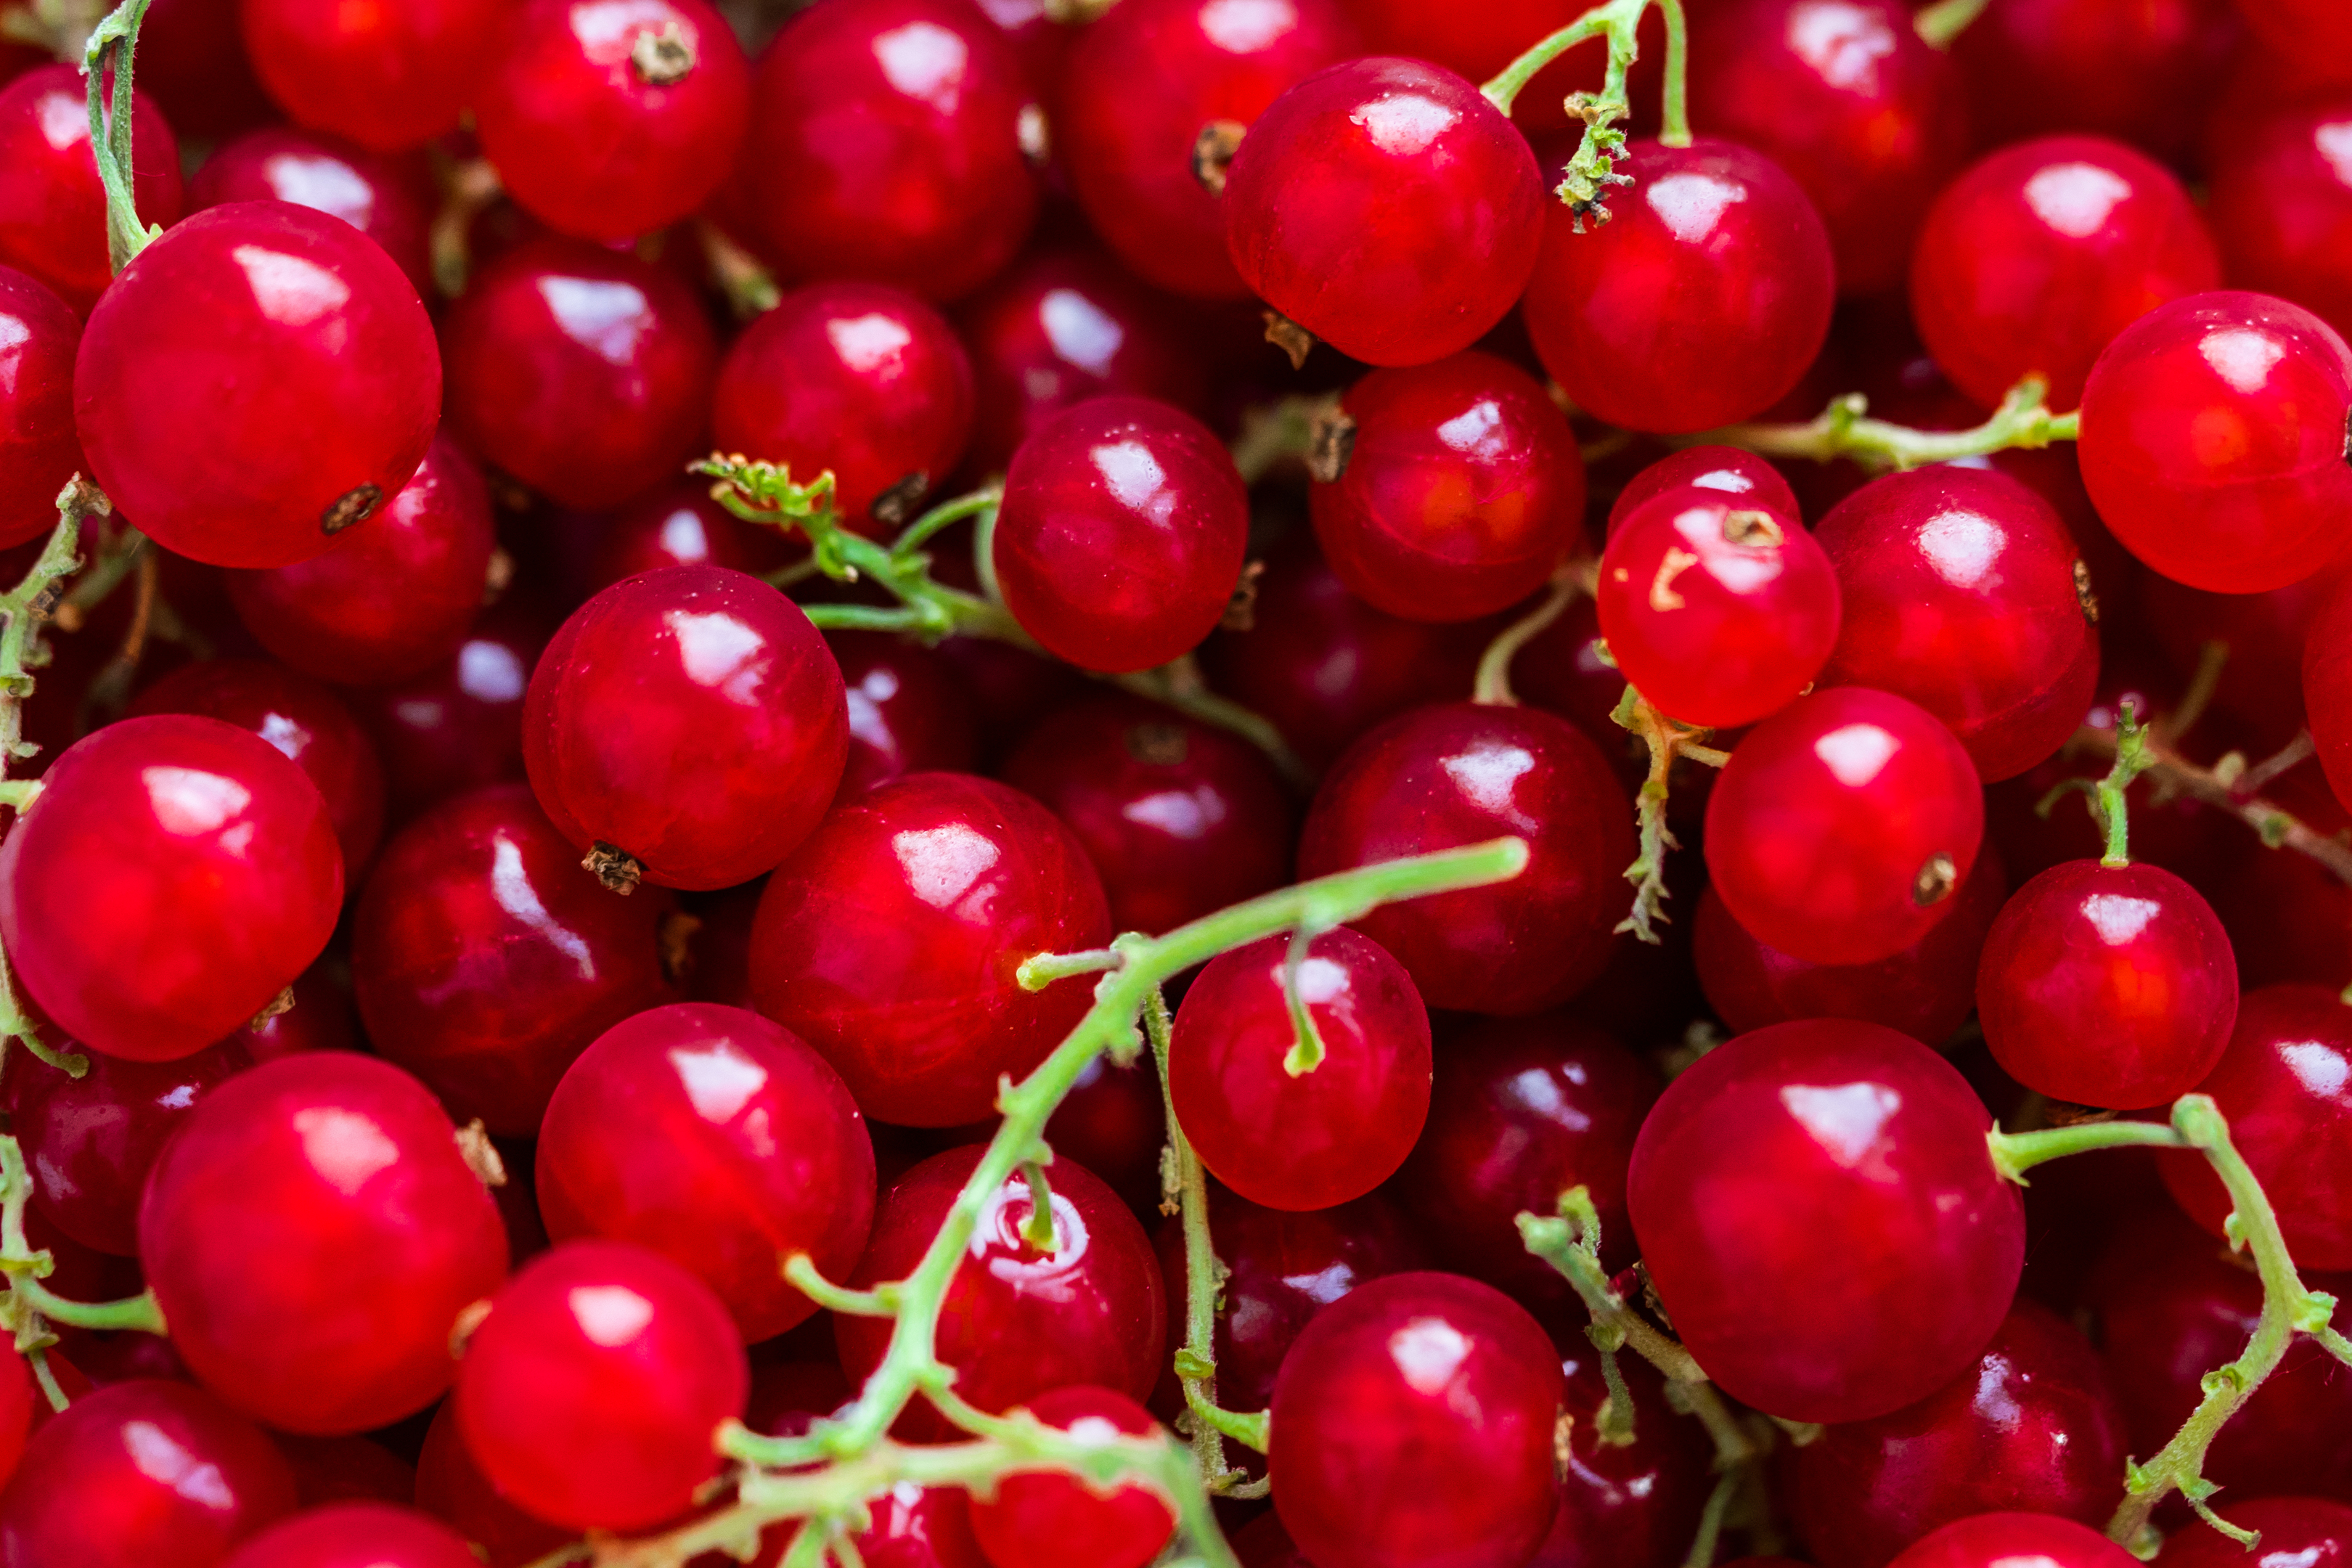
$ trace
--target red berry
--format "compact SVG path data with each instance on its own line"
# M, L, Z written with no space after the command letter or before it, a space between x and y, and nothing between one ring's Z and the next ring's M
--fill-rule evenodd
M1745 736L1715 784L1706 809L1705 849L1713 887L1738 922L1760 942L1806 963L1845 965L1875 963L1914 945L1951 911L1951 893L1967 879L1983 837L1983 801L1976 771L1959 742L1927 711L1898 696L1861 687L1842 687L1798 700Z
M757 575L808 555L805 541L734 517L711 497L708 479L682 476L648 492L605 521L580 585L588 595L641 574L677 565L716 566Z
M427 1428L419 1456L415 1489L415 1505L453 1526L466 1540L484 1549L489 1568L523 1568L577 1538L574 1531L535 1519L507 1499L487 1477L470 1453L458 1425L456 1400L443 1400Z
M480 1563L465 1539L443 1524L415 1510L373 1501L344 1501L310 1510L268 1529L247 1542L225 1562L224 1568L479 1568Z
M2301 658L2300 687L2307 714L2308 727L2328 782L2339 802L2352 799L2352 585L2347 585L2328 595L2311 621Z
M1701 1432L1668 1404L1663 1377L1635 1355L1620 1357L1620 1369L1632 1398L1634 1429L1630 1443L1603 1436L1604 1405L1612 1397L1596 1358L1589 1350L1572 1344L1565 1363L1565 1444L1560 1458L1559 1507L1551 1529L1526 1568L1628 1568L1633 1564L1667 1565L1682 1560L1685 1536L1705 1501L1709 1456Z
M2340 58L2345 46L2352 46L2352 21L2326 0L2239 0L2238 9L2257 34L2273 48L2295 53L2307 52L2327 58Z
M111 281L104 192L89 146L86 79L75 65L40 66L0 88L0 263L20 269L57 292L79 312L86 313ZM133 91L135 205L142 224L174 224L184 211L181 162L173 132L146 92ZM111 114L111 77L107 96Z
M1164 1500L1149 1489L1130 1483L1102 1494L1072 1475L1016 1472L998 1483L993 1501L976 1501L970 1511L972 1533L993 1568L1140 1568L1152 1562L1173 1533L1176 1519ZM1026 1403L1034 1416L1081 1444L1098 1443L1122 1436L1167 1435L1143 1406L1115 1390L1082 1384L1057 1388Z
M137 68L140 90L152 93L171 115L173 123L191 137L219 138L269 122L278 117L255 77L238 24L237 0L159 0L150 7L139 33Z
M1090 670L1122 672L1153 668L1189 651L1218 626L1241 574L1248 529L1247 492L1225 448L1203 425L1172 406L1141 398L1103 396L1073 407L1039 429L1013 457L992 537L992 561L1006 606L1024 628L1051 653Z
M1328 562L1351 592L1381 610L1418 621L1460 621L1504 610L1544 584L1575 542L1584 502L1584 468L1570 426L1537 382L1513 364L1469 351L1427 365L1376 371L1349 388L1341 407L1356 426L1339 478L1310 488L1310 517Z
M1770 716L1812 685L1838 641L1841 610L1840 581L1828 555L1791 513L1776 513L1724 491L1691 486L1664 492L1643 504L1613 530L1601 564L1597 599L1600 627L1624 677L1658 710L1702 727L1738 727Z
M421 808L474 787L523 778L521 719L530 675L549 632L538 611L520 601L509 601L481 612L450 655L413 678L386 688L344 689L344 698L374 739L385 767L395 820L413 817Z
M4 1487L18 1468L26 1447L36 1405L47 1403L23 1354L11 1354L0 1362L0 1487Z
M2232 149L2230 178L2216 183L2211 194L2216 235L2230 281L2293 300L2317 314L2340 334L2352 331L2352 267L2345 259L2352 237L2352 158L2343 151L2352 141L2352 116L2340 89L2326 101L2280 110L2245 126Z
M275 200L316 209L343 219L375 241L424 296L434 288L427 234L437 197L420 161L383 156L322 132L275 125L246 132L212 151L187 186L187 206L191 213L234 202ZM140 65L146 66L151 37L142 30Z
M1607 537L1613 538L1626 519L1650 500L1669 490L1690 487L1724 492L1780 517L1801 518L1798 500L1780 472L1766 459L1739 448L1713 444L1685 447L1649 464L1626 482L1612 504L1606 525Z
M836 800L846 800L908 772L971 772L976 763L977 743L971 696L961 674L947 658L914 641L876 633L835 631L825 637L842 672L845 691L848 750Z
M73 420L71 392L74 357L81 329L71 309L38 279L12 267L0 266L0 549L41 537L56 527L58 494L80 466L81 455Z
M448 1338L460 1310L496 1287L507 1268L507 1240L489 1195L459 1151L450 1121L423 1086L390 1064L346 1052L317 1052L285 1058L243 1072L203 1100L169 1143L149 1176L139 1220L140 1259L172 1330L173 1343L201 1379L233 1404L283 1430L333 1435L380 1426L429 1405L455 1373Z
M440 410L440 356L415 290L385 253L345 222L306 206L269 201L228 203L186 218L141 251L92 311L76 358L75 401L78 430L93 475L118 508L169 550L214 565L281 567L320 554L342 530L363 522L412 479L429 447Z
M1709 137L1681 149L1645 140L1629 142L1622 165L1638 184L1611 197L1610 220L1592 234L1592 220L1559 203L1547 206L1543 244L1523 309L1527 329L1544 364L1577 406L1611 424L1636 430L1679 434L1731 423L1761 412L1792 389L1825 341L1837 283L1827 235L1808 194L1769 158L1743 145Z
M712 1443L719 1422L740 1415L748 1391L749 1367L724 1306L702 1281L660 1255L627 1242L584 1238L562 1243L524 1268L496 1294L465 1343L454 1400L458 1430L488 1481L533 1515L575 1528L622 1530L650 1527L685 1510L721 1463Z
M2161 305L2120 332L2102 354L2085 388L2078 453L2083 479L2101 518L2120 543L2155 570L2190 586L2215 592L2254 593L2287 585L2319 570L2342 548L2341 517L2352 503L2352 470L2344 458L2347 414L2352 414L2352 352L2331 327L2298 306L2258 294L2216 290Z
M2261 1563L2266 1565L2280 1561L2312 1564L2314 1568L2339 1568L2352 1557L2352 1508L2334 1500L2299 1497L2267 1497L2242 1502L2233 1498L2229 1505L2228 1522L2260 1535ZM2244 1560L2249 1549L2200 1523L2191 1525L2168 1538L2167 1546L2177 1568L2218 1568Z
M1987 1512L1956 1521L1916 1542L1894 1560L1898 1568L1993 1568L2024 1560L2055 1568L2122 1568L2137 1560L2095 1529L2076 1521L2040 1512Z
M1267 106L1243 142L1221 200L1228 253L1244 282L1271 306L1341 353L1376 365L1419 365L1467 348L1500 321L1527 283L1542 235L1543 195L1533 153L1514 127L1461 76L1416 60L1373 57L1334 65L1297 82Z
M1048 1167L1055 1246L1041 1250L1023 1234L1034 1213L1032 1188L1017 1172L983 1201L973 1235L948 1287L936 1339L938 1358L956 1372L956 1393L980 1409L998 1413L1073 1383L1099 1384L1135 1400L1146 1396L1159 1374L1167 1307L1155 1256L1137 1220L1099 1179L1065 1158ZM870 1245L850 1283L861 1288L906 1277L917 1267L984 1152L975 1146L947 1151L914 1166L882 1196ZM882 1361L892 1329L887 1320L836 1315L833 1321L844 1367L854 1383L862 1383ZM901 1435L928 1441L956 1432L919 1400L900 1424Z
M365 1502L395 1504L404 1512L415 1491L415 1468L371 1438L352 1436L296 1437L278 1435L276 1443L294 1473L298 1495L304 1509L316 1509L329 1505Z
M345 887L329 807L302 770L261 738L215 719L171 714L124 720L76 742L47 769L44 794L20 814L0 847L0 935L18 980L59 1028L90 1047L135 1060L162 1061L190 1055L247 1023L320 952L333 929Z
M1968 80L1971 117L1979 127L1998 127L2004 137L2083 131L2117 138L2166 159L2179 159L2200 131L2197 116L2179 111L2190 95L2210 90L2210 75L2239 39L2240 26L2229 0L2183 0L2145 5L2129 0L1994 0L1952 46ZM2231 177L2213 191L2216 203L2246 178L2244 141L2233 152Z
M1458 1276L1413 1272L1362 1285L1310 1321L1285 1363L1274 1394L1269 1465L1277 1514L1289 1533L1322 1568L1409 1568L1441 1562L1470 1568L1504 1568L1527 1562L1551 1523L1558 1498L1552 1447L1563 1390L1559 1358L1533 1318L1500 1292Z
M1632 1220L1651 1279L1683 1342L1727 1393L1777 1417L1815 1422L1861 1421L1897 1410L1948 1382L1979 1358L2009 1308L2023 1262L2023 1217L2020 1194L1996 1173L1984 1140L1992 1120L1957 1070L1924 1046L1876 1026L1838 1018L1782 1024L1739 1037L1709 1053L1670 1084L1640 1131L1627 1187Z
M961 1489L945 1487L923 1488L903 1481L865 1504L871 1520L870 1527L849 1537L867 1568L992 1568L974 1538L969 1494ZM795 1531L772 1528L765 1536L770 1551L782 1554ZM772 1560L762 1557L762 1568Z
M419 0L392 7L352 7L330 0L241 0L242 26L254 68L273 99L299 123L338 133L373 149L390 151L420 145L453 127L474 97L479 79L495 59L498 31L509 11L505 0Z
M1066 980L1035 994L1020 988L1014 972L1034 954L1100 948L1111 934L1099 881L1076 838L1038 804L1002 784L954 773L912 773L881 785L835 809L769 880L752 934L751 974L761 1011L810 1042L834 1064L867 1115L910 1126L954 1126L989 1114L1002 1074L1020 1078L1042 1060L1087 1011L1088 986Z

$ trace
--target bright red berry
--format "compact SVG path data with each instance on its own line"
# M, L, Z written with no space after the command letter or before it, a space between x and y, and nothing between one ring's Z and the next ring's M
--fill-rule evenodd
M112 279L107 237L106 199L89 145L86 79L73 65L41 65L0 87L0 263L20 269L56 291L79 312L86 313ZM173 131L145 91L133 91L133 186L137 216L142 224L173 224L184 211L181 162Z
M2337 1500L2309 1497L2266 1497L2243 1502L2232 1499L2227 1517L2231 1525L2258 1533L2262 1565L2309 1563L2315 1568L2340 1568L2352 1558L2352 1508ZM2200 1523L2189 1525L2168 1539L2168 1550L2173 1554L2176 1568L2222 1568L2226 1564L2243 1562L2250 1549Z
M460 111L471 105L481 77L497 59L497 36L510 9L505 0L415 0L394 7L350 6L330 0L240 0L244 35L255 71L278 104L297 122L345 136L379 152L418 146L457 125Z
M57 497L82 462L73 419L72 376L80 323L64 301L38 279L12 267L0 266L0 549L44 535L57 525Z
M2294 300L2326 320L2340 335L2352 331L2352 265L2346 260L2352 239L2352 110L2340 93L2323 102L2280 110L2244 126L2231 150L2231 178L2215 184L2211 195L2215 234L2231 282Z
M2056 1568L2123 1568L2136 1559L2091 1526L2044 1512L1983 1512L1954 1521L1916 1542L1894 1560L1898 1568L1994 1568L2023 1559Z
M1650 464L1626 481L1610 509L1605 531L1612 539L1630 515L1657 495L1687 487L1721 491L1788 519L1801 517L1797 499L1785 478L1767 459L1739 448L1711 444L1684 447Z
M420 1511L380 1502L352 1500L308 1510L261 1532L235 1552L222 1568L480 1568L466 1538Z
M1142 1568L1155 1559L1174 1531L1175 1517L1158 1493L1131 1483L1104 1494L1069 1475L1048 1472L1012 1475L998 1484L994 1500L975 1502L971 1510L972 1534L994 1568ZM1121 1436L1168 1436L1146 1409L1133 1399L1110 1389L1080 1384L1059 1387L1025 1403L1034 1416L1083 1445Z
M273 200L310 207L343 219L375 241L400 268L422 297L433 289L428 231L437 197L421 163L370 152L328 133L274 125L247 132L214 149L189 183L186 204L192 213L233 202ZM142 32L142 65L149 38Z

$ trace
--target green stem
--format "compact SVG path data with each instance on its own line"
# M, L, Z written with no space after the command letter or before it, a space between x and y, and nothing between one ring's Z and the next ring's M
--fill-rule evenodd
M35 1345L25 1351L38 1384L53 1413L62 1412L68 1407L69 1401L50 1365L46 1346Z
M1023 962L1016 970L1016 981L1025 990L1037 991L1062 978L1118 968L1125 960L1125 954L1116 947L1066 954L1039 953Z
M994 510L1000 503L1002 491L992 485L939 504L916 519L890 543L891 553L903 557L910 555L934 536L957 522Z
M1020 1231L1024 1240L1041 1252L1051 1255L1059 1251L1051 1190L1042 1160L1033 1157L1023 1160L1020 1169L1030 1193L1030 1215Z
M1994 1130L1986 1135L1994 1168L2003 1178L2023 1184L2023 1173L2052 1159L2099 1150L2130 1146L2181 1148L2190 1146L2178 1131L2162 1123L2121 1120L2090 1122L2012 1133Z
M1529 47L1481 86L1480 92L1506 117L1514 113L1517 97L1535 76L1568 50L1593 37L1610 38L1613 53L1618 35L1637 22L1648 0L1611 0L1586 12Z
M1659 142L1669 148L1687 148L1692 142L1687 97L1687 27L1681 0L1659 0L1666 37Z
M2018 448L2042 448L2056 441L2077 439L2079 415L2054 415L2047 408L2044 384L2030 376L2011 390L1997 411L1982 425L1956 432L1922 431L1866 416L1867 399L1856 393L1835 398L1821 416L1801 424L1750 424L1728 426L1681 439L1686 444L1725 444L1770 456L1830 460L1843 456L1873 468L1902 469Z
M1612 717L1616 723L1643 739L1650 753L1649 773L1636 797L1639 852L1623 875L1637 889L1628 915L1614 929L1656 946L1663 941L1654 927L1667 921L1662 907L1669 894L1664 877L1667 852L1680 847L1665 822L1672 765L1678 755L1720 768L1728 759L1727 753L1696 743L1709 731L1679 724L1657 711L1629 684Z
M94 29L84 52L89 136L96 166L106 194L108 240L112 269L118 273L162 231L160 226L143 226L137 216L133 183L133 76L137 34L151 0L126 0ZM109 57L111 60L111 96L120 112L109 113Z
M1189 653L1163 667L1109 678L1121 689L1163 704L1202 722L1236 735L1259 749L1292 785L1312 791L1316 774L1291 749L1278 730L1266 719L1207 689L1192 655Z
M1718 1479L1702 1511L1698 1530L1685 1561L1685 1568L1713 1568L1726 1514L1735 1496L1748 1479L1743 1470L1734 1469L1723 1473Z
M1293 1042L1282 1063L1286 1075L1295 1079L1317 1070L1328 1053L1318 1028L1299 988L1299 974L1315 936L1320 933L1302 925L1292 931L1282 975L1282 988L1293 1032Z
M2131 782L2158 760L2147 745L2146 727L2137 721L2135 699L2127 696L2123 700L2117 718L2116 752L2109 772L2095 787L2095 814L2104 827L2105 843L2101 865L2112 868L2128 866L2126 791Z
M1962 32L1988 8L1990 0L1939 0L1917 12L1914 18L1914 28L1921 39L1936 49L1948 49Z
M1660 5L1666 28L1666 52L1660 141L1670 147L1690 144L1686 85L1686 30L1681 0L1607 0L1536 44L1481 88L1482 93L1505 115L1512 113L1517 96L1538 72L1570 49L1595 37L1605 38L1608 49L1601 90L1574 94L1566 104L1571 115L1584 121L1583 137L1565 169L1557 195L1577 214L1576 230L1582 232L1585 216L1606 222L1605 195L1610 186L1631 184L1631 177L1615 173L1615 163L1624 155L1626 137L1618 124L1630 111L1626 76L1638 53L1638 26L1652 3Z
M825 1279L807 1253L793 1253L784 1260L783 1272L786 1280L823 1309L855 1316L886 1317L893 1315L898 1307L895 1291L887 1288L862 1291L839 1286Z
M1590 562L1567 564L1554 576L1549 592L1535 608L1496 637L1482 655L1475 676L1472 700L1479 704L1511 706L1518 703L1509 679L1511 663L1522 649L1558 620L1582 589L1583 573L1590 570Z
M151 1289L135 1297L100 1303L79 1303L58 1296L36 1279L16 1275L11 1281L15 1296L47 1321L91 1330L134 1330L161 1336L168 1331L159 1305Z
M1182 1233L1186 1279L1185 1331L1174 1363L1189 1410L1195 1412L1192 1441L1197 1465L1213 1488L1229 1475L1220 1426L1197 1412L1216 1408L1214 1336L1216 1307L1227 1273L1215 1251L1209 1221L1205 1171L1176 1119L1169 1074L1173 1024L1163 994L1157 987L1147 996L1142 1016L1159 1080L1168 1139L1163 1186L1172 1184Z

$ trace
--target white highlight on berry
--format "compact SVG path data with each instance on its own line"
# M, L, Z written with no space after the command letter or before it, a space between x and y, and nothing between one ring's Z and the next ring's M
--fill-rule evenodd
M1937 514L1920 526L1916 538L1923 554L1940 577L1956 587L1971 591L1983 584L1999 562L2007 543L2005 530L1982 513L1967 510L1954 510Z
M237 1508L237 1500L215 1464L197 1458L154 1423L140 1420L124 1423L121 1439L137 1470L181 1497L216 1512L230 1513Z
M2352 1063L2340 1049L2322 1042L2301 1042L2281 1046L2279 1054L2286 1066L2308 1092L2317 1098L2330 1100L2340 1096L2352 1075Z
M1452 1324L1440 1318L1415 1318L1392 1333L1387 1344L1391 1359L1409 1387L1423 1394L1434 1396L1445 1392L1474 1348L1469 1339Z
M345 310L352 300L350 286L334 272L307 258L248 243L231 247L231 256L244 274L259 310L271 321L291 327L308 327L325 321ZM330 330L323 345L331 350L341 347L340 330Z
M2264 333L2250 328L2233 327L2209 331L2199 342L2200 354L2221 379L2237 392L2252 396L2263 390L2270 372L2285 355L2285 348Z
M597 977L593 957L583 937L553 919L539 897L523 865L519 846L503 832L493 838L492 894L501 909L516 920L532 929L573 963L582 980L592 981Z
M969 63L969 50L963 39L952 30L929 21L916 21L876 36L871 48L886 79L899 93L927 103L943 115L954 115L960 105L961 89Z
M1169 492L1167 477L1148 445L1138 440L1101 443L1088 453L1095 468L1116 500L1129 510L1144 513L1161 522L1172 514L1175 498Z
M1499 405L1489 399L1481 401L1455 416L1441 423L1435 429L1439 438L1452 449L1471 457L1481 457L1495 453L1503 444L1502 429L1503 418Z
M1364 129L1376 147L1384 153L1401 158L1419 156L1461 120L1456 110L1417 93L1401 92L1366 104L1349 115L1352 121Z
M1538 824L1516 804L1516 783L1534 770L1536 759L1524 747L1482 742L1441 760L1440 765L1465 798L1482 810L1507 820L1514 827L1532 833Z
M2161 905L2154 900L2105 893L2085 898L2081 907L2101 941L2110 946L2124 947L2135 942L2161 911Z
M1107 376L1124 342L1124 328L1084 294L1072 289L1049 289L1039 303L1039 322L1058 357L1097 376Z
M1709 240L1728 207L1747 201L1746 188L1703 173L1686 172L1668 175L1643 187L1643 194L1648 206L1678 239L1696 246Z
M1890 1174L1884 1157L1885 1127L1903 1105L1899 1092L1876 1081L1832 1086L1788 1085L1779 1092L1783 1108L1840 1166L1876 1177Z
M1791 7L1785 25L1784 38L1788 47L1831 87L1865 94L1876 94L1879 62L1894 54L1898 45L1895 35L1876 11L1842 0L1816 0Z
M845 367L864 374L875 374L887 369L896 373L913 337L901 321L878 312L856 317L833 319L825 326L828 342Z
M373 1120L359 1112L334 1106L312 1106L295 1112L290 1122L301 1143L305 1161L324 1181L347 1196L356 1196L371 1178L399 1163L399 1149Z
M621 281L552 276L539 279L536 287L552 317L565 335L617 368L631 369L646 326L651 306L645 293L635 285Z
M2314 130L2314 145L2323 159L2329 163L2338 180L2347 185L2352 185L2352 120L2321 123Z
M1839 782L1850 788L1862 788L1871 784L1900 748L1895 738L1881 727L1868 723L1854 723L1829 731L1814 741L1813 752Z
M1196 14L1202 35L1223 52L1238 55L1255 53L1271 47L1297 28L1300 23L1293 0L1208 0Z
M906 830L894 835L890 843L910 892L932 908L964 918L984 920L994 884L986 879L1002 857L997 844L968 826L952 824L933 828ZM980 907L969 910L959 907L976 894Z
M625 1349L639 1336L654 1318L653 1304L637 1292L623 1285L574 1286L567 1292L566 1304L577 1326L591 1342L608 1349Z
M769 1083L769 1072L729 1041L721 1038L699 1048L674 1047L666 1056L698 1115L715 1125L732 1121Z
M2131 186L2109 170L2086 163L2065 163L2042 168L2027 181L2023 193L2030 207L2047 226L2069 237L2088 239L2104 229L2115 206L2131 195Z
M662 619L677 643L682 670L694 684L715 690L731 702L750 707L757 702L766 669L765 642L761 634L732 615L722 612L695 612L679 609L666 612Z

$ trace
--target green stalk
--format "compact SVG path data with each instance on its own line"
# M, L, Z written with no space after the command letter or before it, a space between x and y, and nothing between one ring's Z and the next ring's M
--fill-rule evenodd
M1914 16L1914 27L1918 37L1936 49L1948 49L1962 32L1988 8L1990 0L1940 0L1924 8Z
M2079 414L2053 415L2047 406L2045 384L2031 375L2013 387L1992 416L1980 426L1952 432L1922 431L1866 416L1867 400L1858 393L1836 397L1821 416L1801 424L1745 424L1679 438L1684 445L1724 444L1774 457L1804 458L1825 461L1844 456L1868 468L1897 470L2017 448L2033 449L2078 437Z
M108 237L111 267L117 274L162 231L161 226L142 225L135 205L132 145L134 68L137 34L151 0L124 0L91 34L84 54L89 138L96 164L106 195ZM120 112L108 112L110 57L112 68L112 99Z
M1602 89L1597 93L1577 93L1567 101L1570 115L1582 121L1586 129L1556 194L1575 211L1579 233L1587 216L1605 223L1608 187L1633 184L1632 177L1615 173L1615 163L1624 155L1625 133L1617 125L1630 111L1626 76L1638 53L1638 26L1652 3L1659 6L1664 20L1666 41L1660 141L1666 146L1687 146L1690 142L1686 84L1686 28L1681 0L1606 0L1533 46L1482 87L1481 92L1507 117L1513 111L1517 96L1538 72L1570 49L1596 37L1606 39L1608 47Z

